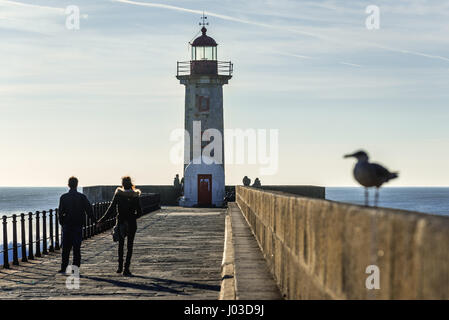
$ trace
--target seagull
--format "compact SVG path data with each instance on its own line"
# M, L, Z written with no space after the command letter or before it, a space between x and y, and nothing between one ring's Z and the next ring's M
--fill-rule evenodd
M376 187L375 200L375 208L378 204L379 194L379 189L382 185L390 180L394 179L398 177L398 172L391 172L382 166L378 164L368 162L369 158L366 152L362 151L358 151L354 153L343 156L346 158L354 157L358 160L354 168L353 173L355 180L365 187L365 205L368 206L368 187Z

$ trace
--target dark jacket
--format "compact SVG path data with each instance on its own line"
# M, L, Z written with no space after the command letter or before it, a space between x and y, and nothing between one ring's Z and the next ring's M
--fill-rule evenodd
M116 190L111 204L104 215L98 220L101 222L111 217L117 216L119 222L133 220L135 221L138 215L142 215L142 211L139 198L141 194L140 190L125 190L122 188L117 188Z
M64 194L60 197L59 212L58 216L59 218L59 222L63 227L67 227L80 228L83 224L87 214L94 222L95 220L91 204L90 203L85 195L74 190L70 190L68 193Z

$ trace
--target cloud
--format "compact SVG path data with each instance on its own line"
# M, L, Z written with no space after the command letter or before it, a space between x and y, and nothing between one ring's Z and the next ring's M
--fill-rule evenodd
M344 62L339 62L340 64L356 67L362 67L361 65L352 63Z
M65 11L65 9L63 8L53 7L38 5L25 3L14 1L4 0L0 0L0 5L4 5L17 6L31 8L46 10L47 10L59 13L64 13Z
M264 23L257 22L245 19L237 18L231 16L210 12L205 12L208 16L212 16L220 19L242 23L276 30L280 30L315 38L322 40L345 44L345 42L334 37L329 37L322 34L301 30L297 28L287 27ZM442 56L425 53L417 51L406 50L389 47L369 42L359 42L359 44L366 46L409 55L421 56L430 59L434 59L449 62L449 58ZM113 0L111 1L127 4L150 7L161 8L165 9L197 14L202 14L204 11L190 9L182 7L150 2L142 2L126 0ZM337 9L336 7L332 7L332 9ZM289 55L294 56L294 53Z

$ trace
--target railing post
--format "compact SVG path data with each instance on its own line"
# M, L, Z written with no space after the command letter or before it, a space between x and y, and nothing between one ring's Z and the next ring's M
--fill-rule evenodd
M33 214L34 213L30 212L28 214L29 225L28 230L29 230L28 241L29 241L28 246L29 250L28 255L28 259L32 260L33 258L34 260L33 247L33 226L32 222L33 218Z
M103 211L104 206L102 202L99 205L100 215L103 216L104 214L104 209ZM101 232L103 232L106 228L108 223L107 220L104 220L103 227L102 225Z
M108 229L112 228L113 224L112 226L112 220L113 219L109 218L108 227ZM106 212L108 204L106 201L104 204L104 212Z
M97 216L97 221L102 217L101 208L100 204L98 203L96 204ZM101 233L102 232L102 228L97 227L97 233Z
M36 217L35 221L36 225L36 244L36 252L35 256L37 257L41 257L40 240L40 216L39 218L40 212L38 211L36 211Z
M8 247L7 226L7 217L5 214L2 219L3 219L3 261L4 259L3 266L4 268L8 268L11 266L9 266Z
M102 202L100 203L99 204L99 208L100 216L103 216L104 214L104 212L103 207L104 207ZM105 229L107 225L107 221L103 221L103 224L101 229L100 232L103 232Z
M97 204L95 204L97 203L93 204L93 214L96 222L97 220L98 222L97 209ZM95 225L93 228L93 235L96 235L97 233L97 229Z
M88 232L87 237L90 238L92 237L92 221L93 221L88 215L87 219L88 223L87 221L88 225Z
M85 226L84 231L85 229L84 234L84 239L87 239L89 236L89 220L87 215L84 215L84 222Z
M85 229L84 231L85 223L85 219L83 216L82 227L82 238L84 241L85 237Z
M17 234L17 215L15 214L14 213L12 217L13 237L13 265L19 265L18 254Z
M82 239L85 240L86 238L86 218L87 220L86 216L83 217L82 232Z
M110 228L112 229L115 224L115 218L110 218ZM106 209L105 209L106 211L109 206L109 203L106 203Z
M96 208L97 222L100 219L102 215L101 216L100 205L97 203L95 204ZM97 229L96 227L97 233L101 233L101 228L97 227Z
M94 210L95 208L92 204L93 218L90 219L91 223L91 227L90 232L92 238L95 234L95 228L94 221L96 221L95 216L95 212Z
M43 235L42 239L43 245L43 249L42 253L46 255L48 254L47 245L47 227L46 211L44 211L42 212L43 228Z
M102 217L101 210L100 211L100 206L97 202L96 206L97 210L97 221ZM101 230L101 228L97 228L97 233L101 233L102 228Z
M23 213L21 213L21 251L22 259L21 257L22 262L26 262L28 261L27 257L26 248L26 238L25 231L26 233L25 222L25 214Z
M89 220L87 215L86 214L84 219L85 227L85 238L86 240L89 236Z
M105 208L105 205L103 201L101 204L101 211L103 216L105 212L104 206ZM110 221L106 220L103 230L104 232L109 226L109 222Z
M49 212L49 218L50 236L50 246L49 250L50 252L54 252L54 240L53 223L53 209L50 209Z
M93 238L92 237L94 234L94 218L93 220L90 216L89 218L89 238Z
M55 209L55 250L60 250L60 243L59 226L59 209Z

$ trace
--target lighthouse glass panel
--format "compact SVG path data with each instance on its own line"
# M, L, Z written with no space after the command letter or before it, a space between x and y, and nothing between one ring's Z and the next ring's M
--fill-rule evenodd
M202 60L217 60L217 47L192 47L192 60L197 60L195 61Z

